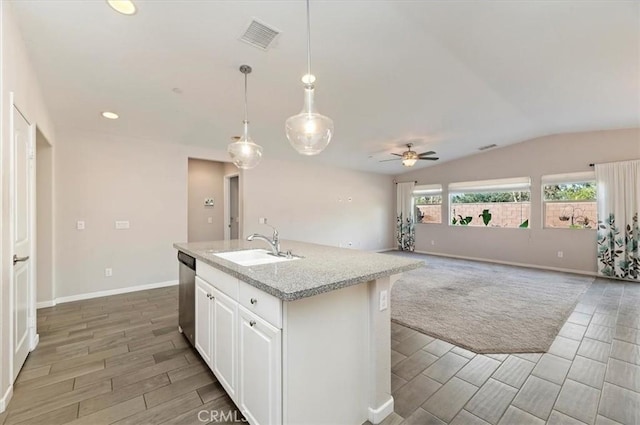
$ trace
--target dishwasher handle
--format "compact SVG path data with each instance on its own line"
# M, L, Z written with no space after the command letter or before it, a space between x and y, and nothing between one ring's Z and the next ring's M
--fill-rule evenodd
M180 251L178 251L178 261L190 269L195 271L196 269L196 259Z

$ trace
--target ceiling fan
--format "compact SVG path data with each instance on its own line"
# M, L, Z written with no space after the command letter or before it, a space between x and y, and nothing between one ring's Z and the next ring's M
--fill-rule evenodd
M430 160L434 161L440 159L437 157L433 157L429 156L437 153L433 151L424 152L419 154L411 149L413 145L412 143L407 143L407 150L401 154L395 153L390 154L399 157L391 159L379 161L380 162L385 162L389 161L402 160L402 164L407 167L413 167L418 160Z

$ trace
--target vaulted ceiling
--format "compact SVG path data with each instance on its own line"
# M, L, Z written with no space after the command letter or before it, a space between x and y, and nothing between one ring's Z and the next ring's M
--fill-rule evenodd
M231 137L241 133L243 106L243 75L237 70L240 64L250 64L254 71L249 77L249 112L253 139L264 147L265 158L295 159L390 174L406 171L399 162L378 162L401 150L406 142L415 142L418 151L435 150L443 161L477 153L480 146L494 144L501 146L548 134L640 126L640 3L633 1L316 1L311 2L312 38L312 69L317 78L316 100L320 111L335 121L335 136L324 153L306 159L293 151L284 134L284 120L302 108L303 90L299 79L305 71L306 31L305 1L135 1L139 11L131 17L116 13L103 1L13 1L12 5L59 134L79 130L225 149ZM253 17L283 32L266 52L238 40ZM99 113L113 109L122 117L116 121L105 120ZM416 167L433 164L422 160Z

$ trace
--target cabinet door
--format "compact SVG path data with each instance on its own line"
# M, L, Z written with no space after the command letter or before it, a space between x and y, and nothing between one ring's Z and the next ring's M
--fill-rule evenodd
M198 351L207 364L211 367L212 337L212 316L211 312L213 308L212 295L212 287L200 278L196 277L195 294L195 346Z
M237 381L237 355L238 303L214 288L213 291L214 300L213 319L213 335L212 348L213 369L216 376L231 398L235 400Z
M281 372L281 331L239 305L240 324L239 329L239 398L238 403L241 410L252 425L276 425L282 423Z

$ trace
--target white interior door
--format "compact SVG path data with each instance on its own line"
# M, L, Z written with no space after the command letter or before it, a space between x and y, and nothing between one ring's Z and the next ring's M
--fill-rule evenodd
M11 230L13 246L12 300L13 366L13 381L16 378L27 357L31 347L30 336L30 321L32 297L31 285L32 263L30 259L32 238L31 232L32 196L31 190L32 186L33 148L31 129L29 124L19 111L14 106L12 112L13 127L12 148L12 175L11 208L12 215Z

